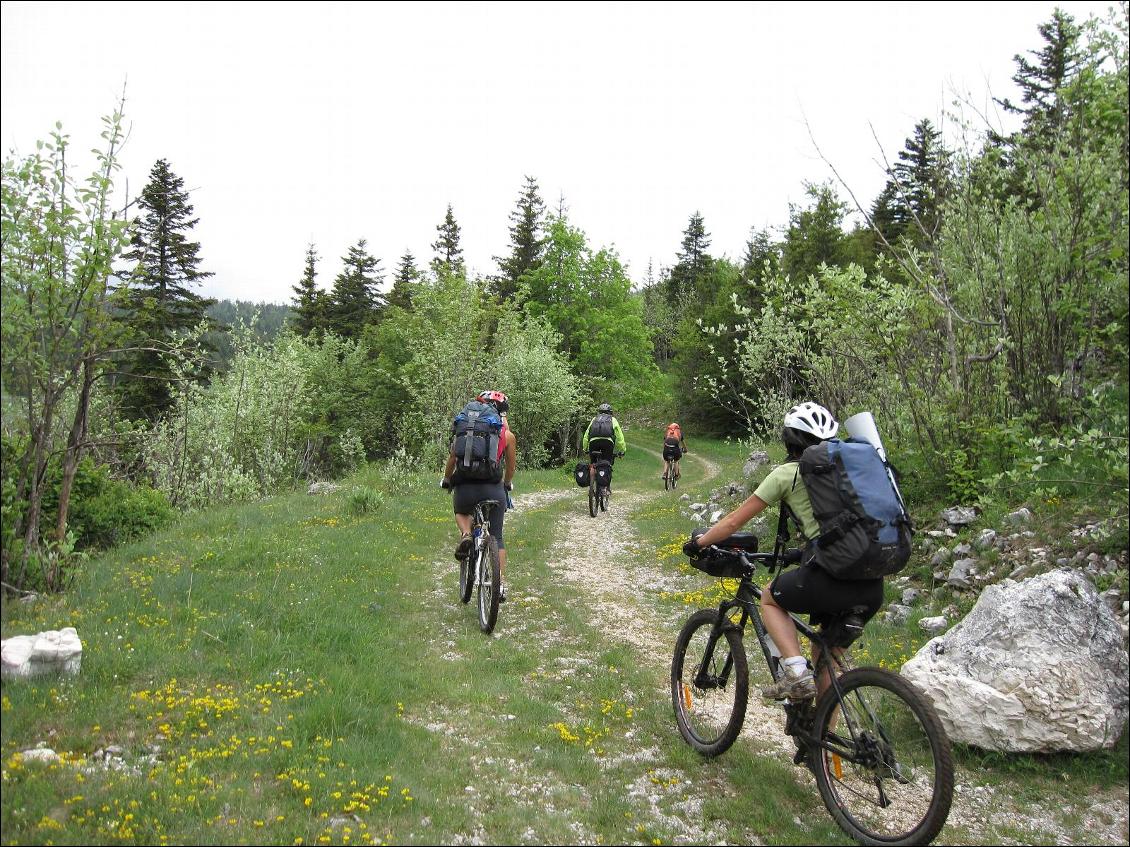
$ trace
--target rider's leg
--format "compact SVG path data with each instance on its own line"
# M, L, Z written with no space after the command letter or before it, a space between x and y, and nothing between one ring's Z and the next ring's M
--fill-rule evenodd
M781 654L783 659L802 655L795 625L787 612L774 601L771 589L773 583L768 583L763 590L761 601L762 615L765 626Z

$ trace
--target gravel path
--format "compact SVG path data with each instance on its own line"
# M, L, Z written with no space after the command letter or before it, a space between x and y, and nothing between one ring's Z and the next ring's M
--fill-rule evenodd
M519 528L523 514L553 508L559 516L547 563L557 580L572 586L576 602L584 605L592 624L631 645L639 665L653 672L653 690L633 693L638 702L668 703L670 654L677 632L689 612L653 602L646 587L670 583L671 575L645 563L654 559L637 554L655 544L636 535L628 515L640 505L670 494L658 489L613 491L608 511L592 519L587 512L587 492L577 487L516 496L512 519ZM1024 834L1016 843L1083 843L1122 844L1127 842L1127 796L1116 791L1080 797L1078 804L1030 804L1011 797L1007 786L984 785L975 773L959 773L949 824L962 830L959 843L1010 842L1001 832ZM642 734L632 746L600 764L606 770L629 762L651 768L648 775L622 787L645 816L675 836L676 843L759 843L755 833L727 828L726 823L705 821L701 813L702 801L720 789L708 772L690 775L665 765L654 739ZM555 644L553 665L542 670L559 678L583 676L591 669L591 649L568 632L560 615L544 601L537 586L516 580L504 615L513 619L493 636L520 649L538 650L545 643ZM792 740L784 734L782 709L759 699L752 683L744 731L729 755L771 755L788 762L794 749ZM530 794L528 784L541 778L524 767L510 768L507 794L536 810L546 786ZM437 598L450 603L453 560L437 561ZM693 453L686 455L705 472L700 482L707 483L720 475L719 465ZM814 813L823 813L812 776L806 769L796 768L793 777L813 791ZM578 842L595 842L596 833L575 831ZM663 787L668 778L682 786L677 797ZM655 458L657 478L661 453L632 445ZM441 722L432 729L451 735L451 723ZM531 828L527 841L538 842L536 828ZM588 787L572 786L573 790L588 796ZM751 655L751 673L761 657ZM445 658L462 659L451 651Z

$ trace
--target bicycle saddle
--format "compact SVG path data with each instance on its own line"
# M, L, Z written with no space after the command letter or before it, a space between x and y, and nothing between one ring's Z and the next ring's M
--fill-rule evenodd
M499 506L500 505L500 501L492 499L487 500L483 500L478 502L478 506L485 510L489 510Z

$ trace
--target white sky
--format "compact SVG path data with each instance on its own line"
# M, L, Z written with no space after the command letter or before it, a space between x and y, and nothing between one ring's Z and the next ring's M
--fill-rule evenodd
M1050 2L908 3L253 3L2 3L1 143L5 152L27 153L61 120L76 152L90 149L125 85L129 137L120 184L139 194L156 159L165 158L191 191L203 269L216 272L200 289L212 297L289 302L311 240L320 254L318 283L328 289L349 246L364 237L389 277L407 247L424 267L448 202L453 206L471 272L492 273L508 246L508 217L529 173L552 209L563 193L571 221L586 232L591 246L614 245L638 283L648 268L672 264L691 212L703 213L714 255L740 256L751 227L780 227L787 222L789 203L805 203L803 182L830 178L805 127L865 205L884 184L874 133L892 158L923 116L941 124L957 93L968 93L976 108L992 109L990 96L1015 96L1013 56L1043 47L1038 30L1057 4ZM1079 22L1109 3L1062 2Z

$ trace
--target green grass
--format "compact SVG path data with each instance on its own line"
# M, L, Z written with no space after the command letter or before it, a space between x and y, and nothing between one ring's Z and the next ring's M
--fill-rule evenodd
M188 515L170 529L91 560L71 593L30 604L4 602L4 636L75 625L84 642L83 671L76 677L4 682L0 747L3 771L2 827L4 843L351 843L443 843L475 839L495 843L665 843L688 840L680 821L727 842L847 843L820 804L812 781L778 754L754 755L744 742L719 760L706 761L681 742L666 694L666 665L680 622L694 609L717 604L720 585L687 566L678 549L692 524L679 510L680 495L704 501L710 490L740 477L742 446L692 438L679 490L663 492L659 461L639 447L659 448L663 430L631 433L628 455L616 463L614 489L647 495L629 516L638 544L623 563L637 588L623 603L662 622L653 659L646 659L593 615L587 594L555 570L562 515L586 509L567 467L518 475L517 494L561 491L566 498L507 517L511 601L503 605L494 636L480 633L473 606L456 601L455 532L448 496L434 487L435 474L388 480L376 466L356 474L336 495L295 494ZM1084 757L980 757L962 750L958 761L1025 796L1061 797L1082 786L1126 786L1126 739L1116 752ZM913 649L915 632L872 626L866 644L874 661L892 661ZM25 761L20 753L43 742L64 758L50 766ZM122 749L125 771L94 766L94 753L113 745ZM722 465L722 474L706 481L696 453ZM614 494L611 509L627 509Z

